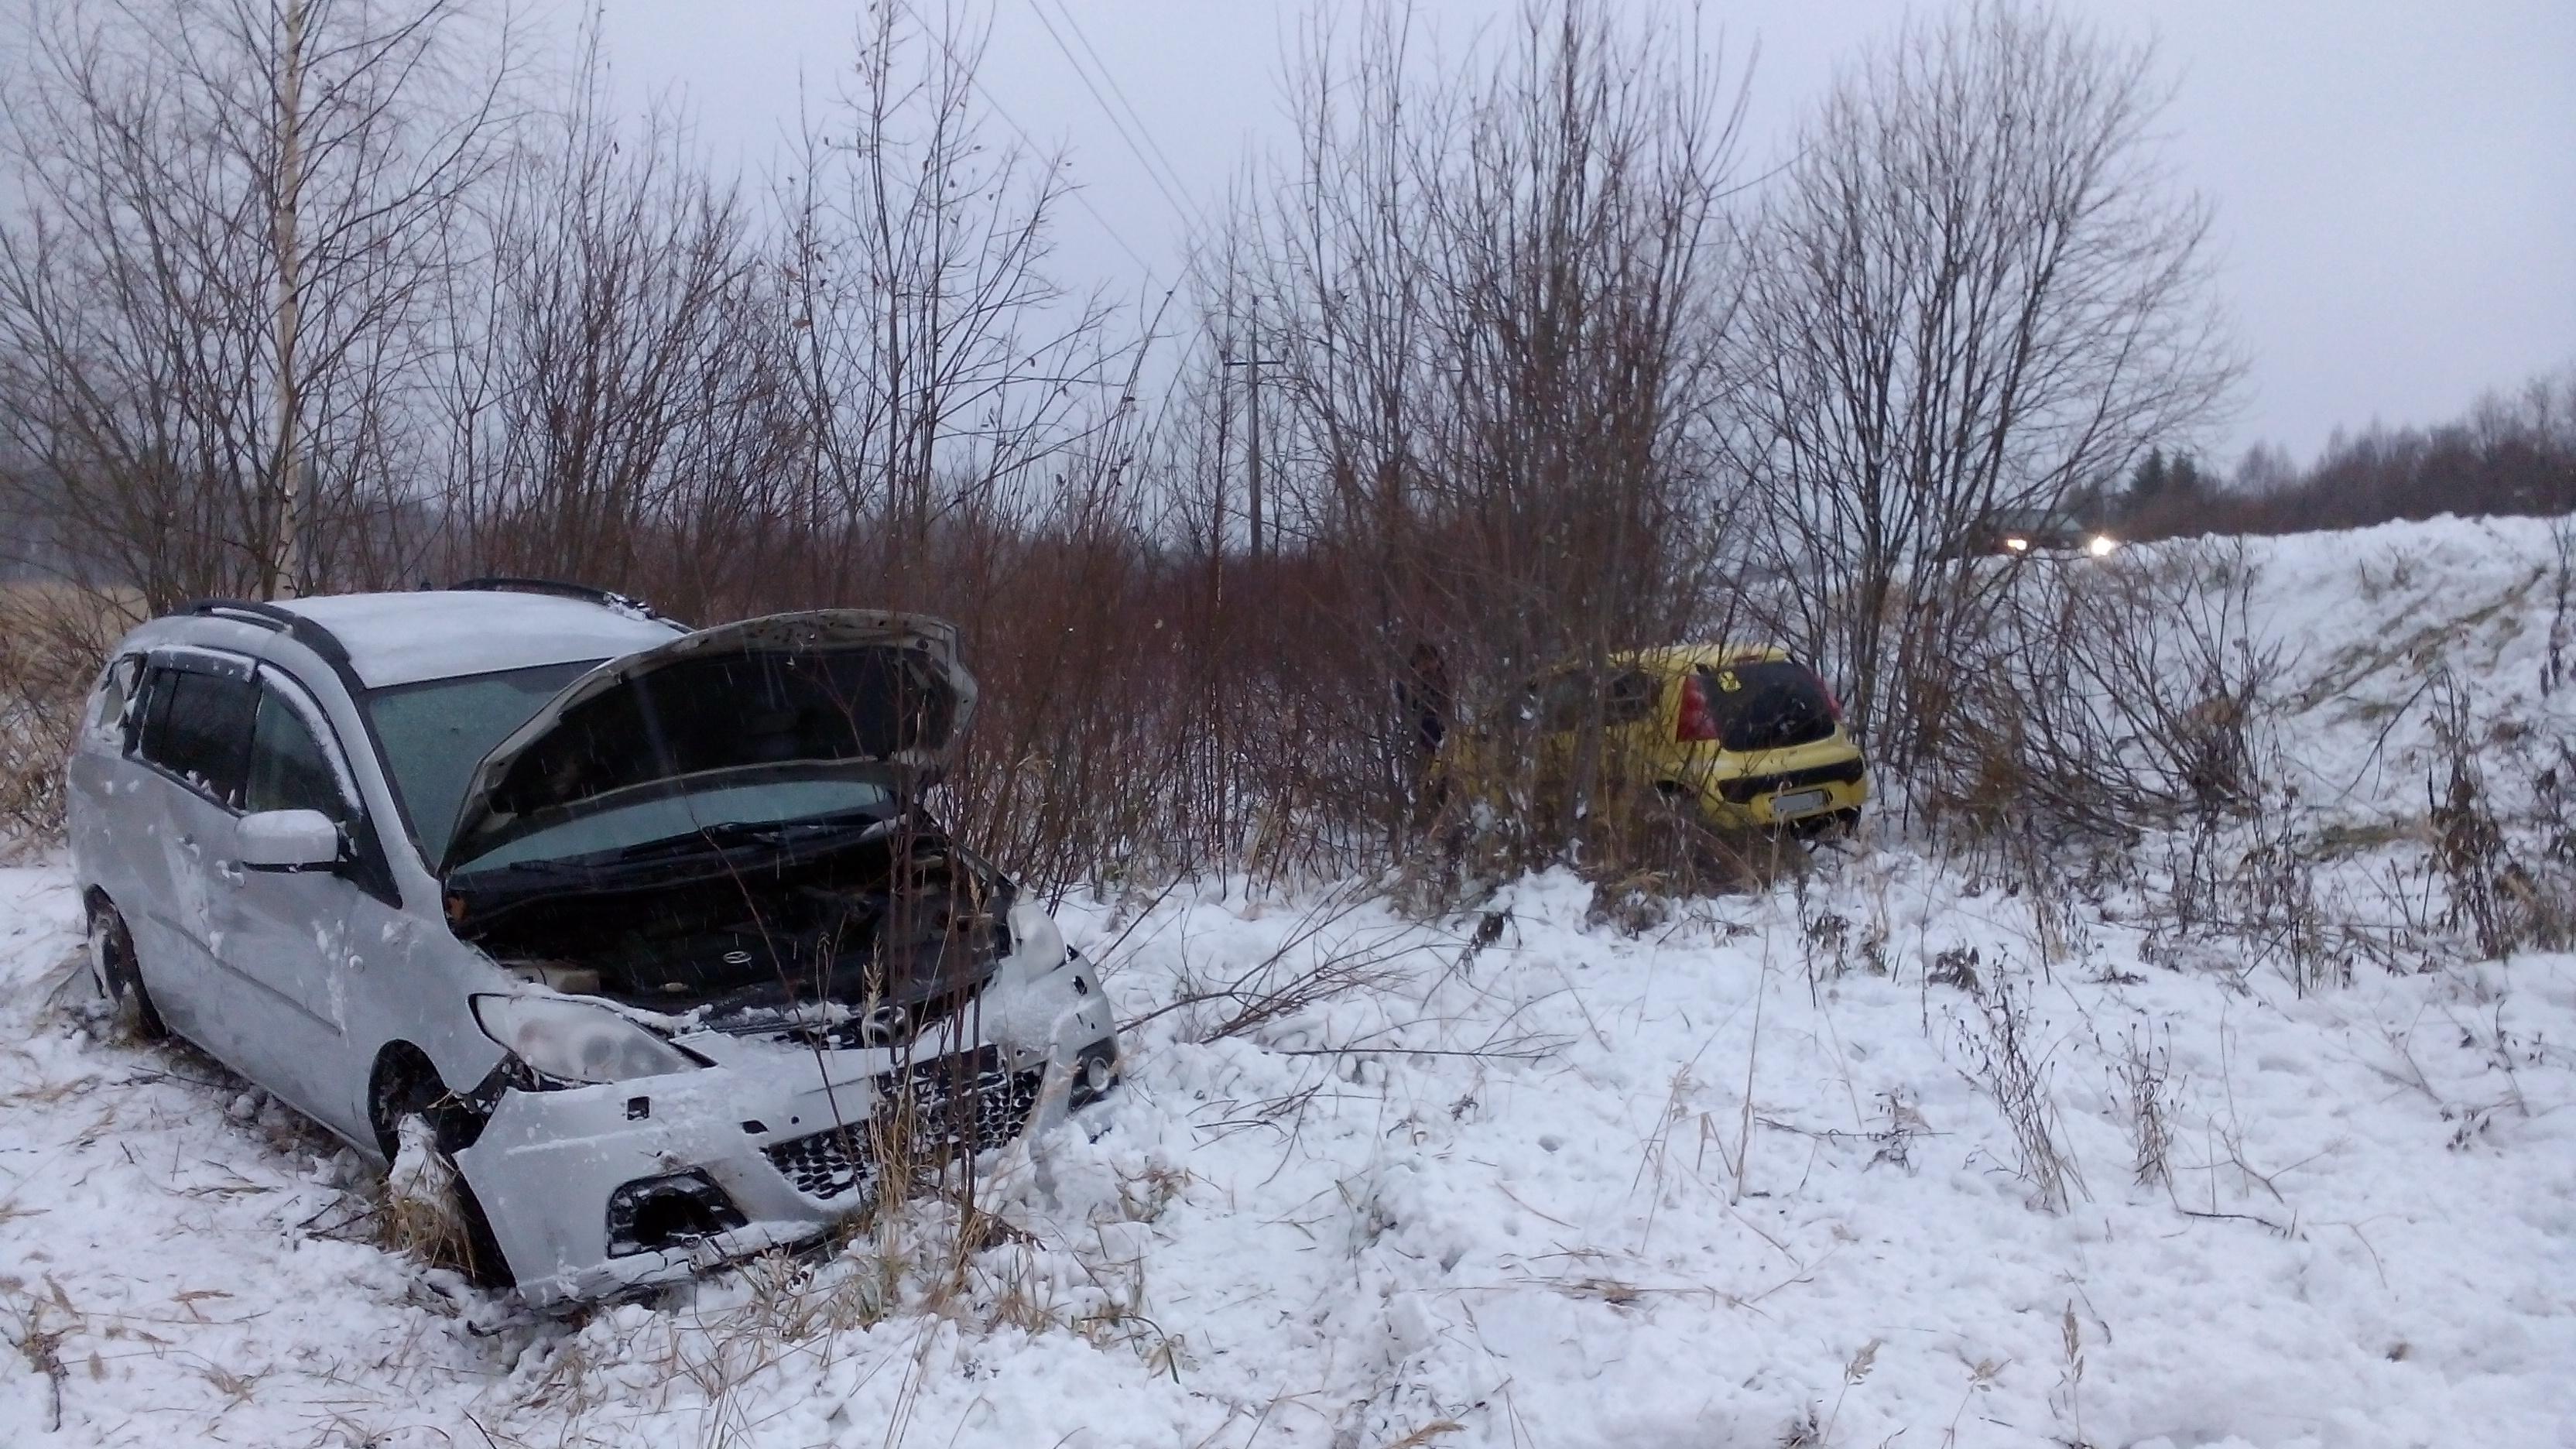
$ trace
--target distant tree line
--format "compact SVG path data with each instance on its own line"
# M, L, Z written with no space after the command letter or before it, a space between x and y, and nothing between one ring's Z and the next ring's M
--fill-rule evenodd
M2576 366L2532 379L2517 390L2487 394L2460 420L2429 426L2389 428L2375 424L2355 435L2338 430L2314 462L2300 469L2270 445L2255 445L2227 478L2212 477L2190 453L2150 449L2113 502L2127 534L2139 538L2346 529L2447 514L2553 516L2576 513Z

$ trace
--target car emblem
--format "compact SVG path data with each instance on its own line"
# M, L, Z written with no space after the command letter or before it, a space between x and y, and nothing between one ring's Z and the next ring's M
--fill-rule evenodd
M861 1020L859 1032L862 1041L871 1046L885 1046L897 1040L906 1030L911 1020L907 1008L897 1005L885 1005L871 1011Z
M737 967L750 964L754 960L753 953L747 950L736 949L724 953L721 959L724 964Z

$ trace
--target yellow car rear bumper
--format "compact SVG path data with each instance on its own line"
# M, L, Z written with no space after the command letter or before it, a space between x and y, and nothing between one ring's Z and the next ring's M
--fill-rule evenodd
M1701 809L1708 820L1715 824L1764 828L1788 825L1858 811L1870 797L1866 775L1860 779L1802 784L1793 783L1770 789L1741 802L1726 800L1714 784L1701 791Z

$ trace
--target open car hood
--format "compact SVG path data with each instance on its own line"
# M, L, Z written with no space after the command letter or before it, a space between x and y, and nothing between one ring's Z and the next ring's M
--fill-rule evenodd
M955 626L927 616L845 609L779 614L705 629L601 665L568 685L482 759L471 776L441 867L447 872L528 833L592 812L731 782L819 773L872 775L904 794L934 782L950 761L971 717L977 686L957 658Z

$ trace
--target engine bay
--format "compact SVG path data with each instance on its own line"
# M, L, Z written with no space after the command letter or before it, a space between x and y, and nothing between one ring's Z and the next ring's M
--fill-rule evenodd
M523 898L461 933L524 980L664 1013L697 1013L718 1030L751 1030L799 1021L833 1022L859 1015L877 1021L877 1034L909 1034L981 987L1007 949L1008 884L933 831L905 828L814 857L757 859L742 851L710 850L703 859L648 874L606 873L589 883Z

